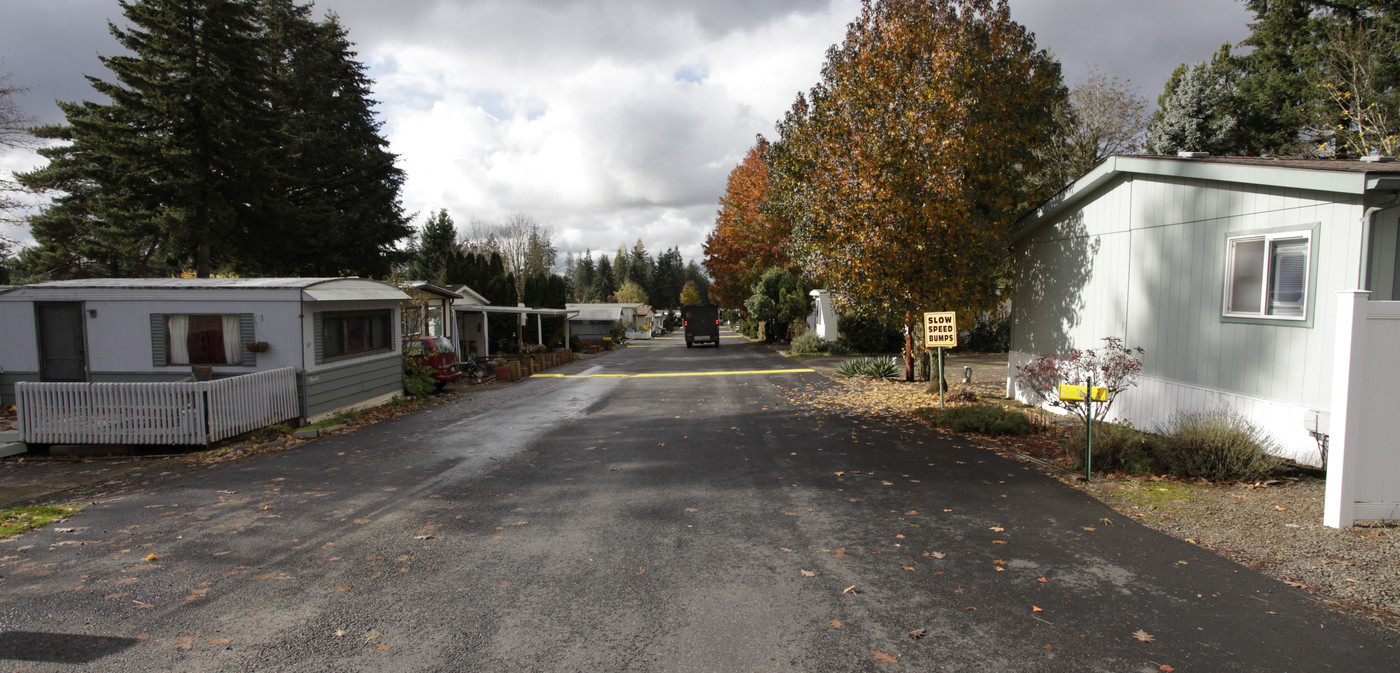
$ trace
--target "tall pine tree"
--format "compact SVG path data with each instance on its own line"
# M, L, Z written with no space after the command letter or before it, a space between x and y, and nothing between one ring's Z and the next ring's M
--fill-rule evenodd
M130 54L101 58L115 81L89 77L92 87L111 102L59 103L68 124L42 127L35 134L69 142L40 150L50 164L17 177L29 188L59 192L52 204L30 222L37 245L23 260L31 274L40 277L165 275L191 269L201 277L223 269L250 275L386 275L394 243L410 233L397 196L403 179L372 115L368 81L336 19L311 23L308 8L286 0L119 0L130 28L109 24L112 35Z

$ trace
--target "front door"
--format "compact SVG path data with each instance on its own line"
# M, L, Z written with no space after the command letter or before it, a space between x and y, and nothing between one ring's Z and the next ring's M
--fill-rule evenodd
M39 349L41 381L66 382L87 380L83 310L82 304L77 302L35 303Z

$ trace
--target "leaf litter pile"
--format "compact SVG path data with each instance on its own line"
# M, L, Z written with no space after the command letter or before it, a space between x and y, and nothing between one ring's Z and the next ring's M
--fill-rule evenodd
M1349 529L1337 530L1321 525L1325 480L1307 475L1257 484L1217 483L1148 476L1104 475L1087 484L1070 471L1059 444L1062 427L1044 413L1004 400L1004 383L981 375L977 384L957 384L948 368L950 385L945 397L947 407L983 402L1018 407L1031 417L1037 432L1021 437L978 437L975 444L1017 460L1028 458L1052 476L1099 499L1124 514L1158 530L1210 550L1277 579L1292 589L1307 591L1337 610L1358 614L1395 629L1400 629L1400 523L1398 521L1361 522ZM830 367L813 366L831 381L787 391L788 399L802 414L884 419L926 426L932 432L941 432L915 412L938 406L938 396L926 382L880 381L835 376Z

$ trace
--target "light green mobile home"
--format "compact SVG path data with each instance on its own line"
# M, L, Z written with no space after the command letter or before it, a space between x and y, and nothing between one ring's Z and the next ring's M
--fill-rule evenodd
M1179 410L1228 407L1254 419L1274 434L1287 458L1315 465L1323 463L1332 410L1332 380L1339 292L1369 289L1371 301L1400 300L1399 163L1374 161L1341 161L1189 156L1111 157L1018 223L1014 237L1015 275L1008 394L1028 400L1015 381L1016 368L1038 355L1098 346L1108 336L1147 350L1139 386L1123 394L1112 410L1117 418L1151 430Z

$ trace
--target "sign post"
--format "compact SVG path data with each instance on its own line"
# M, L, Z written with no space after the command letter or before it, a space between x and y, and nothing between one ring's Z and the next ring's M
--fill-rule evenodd
M943 347L957 347L956 312L926 312L924 316L925 335L924 340L926 348L938 347L938 360L937 383L939 389L940 407L945 405L943 385L944 375Z
M1082 402L1089 406L1089 411L1086 415L1086 433L1085 474L1086 482L1091 481L1092 431L1092 405L1096 402L1107 402L1107 387L1094 387L1091 375L1086 381L1086 386L1067 385L1063 384L1059 386L1059 399L1065 401Z

